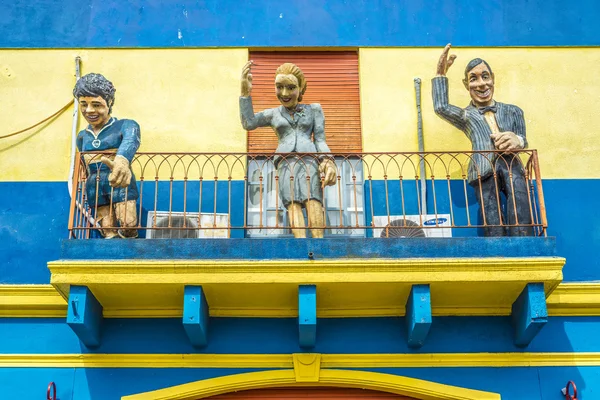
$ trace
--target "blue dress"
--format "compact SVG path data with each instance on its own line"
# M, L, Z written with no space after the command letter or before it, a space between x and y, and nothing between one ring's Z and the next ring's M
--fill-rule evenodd
M141 138L140 127L135 121L126 119L120 120L112 116L108 122L96 136L90 126L79 132L76 141L77 147L80 152L95 151L110 151L125 158L131 163L136 152L140 146ZM108 179L111 170L100 161L101 155L84 154L82 158L87 167L86 194L88 203L91 207L108 205L129 200L136 200L139 196L134 174L127 188L114 188L110 186Z

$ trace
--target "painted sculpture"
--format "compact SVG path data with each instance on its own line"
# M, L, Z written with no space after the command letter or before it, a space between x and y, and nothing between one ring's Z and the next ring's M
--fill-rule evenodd
M294 238L306 238L306 232L303 211L305 207L309 224L312 238L322 238L324 233L323 227L325 223L323 208L323 187L336 184L337 172L334 160L326 156L297 156L292 153L330 153L325 136L325 118L320 104L300 104L308 84L301 69L294 64L286 63L280 66L275 72L275 92L282 106L254 113L251 95L252 86L251 61L243 67L241 82L240 110L242 126L247 130L253 130L259 127L269 126L277 133L278 141L277 153L291 153L287 155L276 155L274 161L279 177L279 195L288 214Z
M83 160L87 169L87 177L85 187L88 205L94 210L95 220L100 227L99 231L104 238L132 238L138 236L137 227L136 201L139 197L135 178L129 165L140 145L140 127L134 120L120 119L111 116L116 91L112 83L100 74L90 73L78 80L72 93L78 102L83 116L89 124L86 129L79 132L77 138L77 147L80 152L95 151L110 153L100 157L96 154L84 154Z
M463 84L470 94L471 102L465 109L449 104L447 71L456 59L455 55L449 55L451 45L447 44L437 64L437 76L432 79L434 107L436 114L466 134L471 142L473 151L484 151L502 150L504 153L475 153L469 164L468 181L474 187L478 202L481 206L481 216L486 225L484 229L484 236L527 236L533 234L531 226L521 226L532 224L525 173L522 163L513 152L527 147L525 123L523 112L520 108L514 105L497 102L493 99L494 89L494 75L491 68L487 62L479 58L474 59L468 63L465 70ZM504 194L506 201L506 215L504 215L498 191ZM507 231L503 225L516 225L518 216L518 226L511 226Z

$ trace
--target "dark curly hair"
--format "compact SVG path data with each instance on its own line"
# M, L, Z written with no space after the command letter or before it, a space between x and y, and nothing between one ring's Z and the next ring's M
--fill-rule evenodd
M116 90L113 84L101 74L93 73L89 73L80 78L77 82L73 90L73 96L77 99L80 97L100 97L105 100L109 108L109 115L112 111L112 107L114 103Z

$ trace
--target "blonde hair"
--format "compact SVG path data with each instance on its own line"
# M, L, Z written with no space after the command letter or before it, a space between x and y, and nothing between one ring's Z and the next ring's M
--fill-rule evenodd
M303 95L306 90L307 84L304 74L300 68L296 65L292 63L284 63L278 67L275 74L276 76L280 74L286 75L290 74L296 77L299 85L300 93L298 100L300 102L302 99Z

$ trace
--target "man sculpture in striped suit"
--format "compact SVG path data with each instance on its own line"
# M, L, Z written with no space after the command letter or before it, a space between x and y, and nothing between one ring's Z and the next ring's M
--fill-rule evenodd
M457 56L448 54L452 45L448 44L441 55L437 68L437 76L432 80L434 109L437 115L465 133L472 143L472 150L479 153L473 154L468 168L468 181L475 189L477 199L481 207L481 218L485 226L484 231L485 236L525 236L532 235L532 214L524 168L519 158L513 152L527 147L525 123L523 112L519 107L494 101L494 74L486 61L477 58L469 62L466 68L463 83L470 94L472 101L465 109L449 104L447 71ZM505 202L501 200L500 191L505 197ZM506 151L500 153L493 150Z

